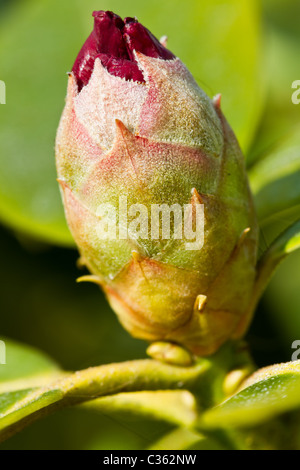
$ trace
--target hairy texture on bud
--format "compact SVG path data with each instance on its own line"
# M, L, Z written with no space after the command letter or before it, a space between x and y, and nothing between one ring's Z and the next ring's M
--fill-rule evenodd
M219 97L212 101L198 86L184 64L162 45L150 32L133 18L123 20L112 12L94 12L95 27L76 59L69 81L66 105L59 126L56 145L57 169L62 191L67 220L84 262L93 275L89 278L101 286L124 327L134 336L151 341L158 340L178 342L200 356L211 354L228 339L240 337L244 332L248 319L248 308L254 283L257 245L257 224L247 180L243 156L233 133L221 111ZM138 237L103 239L99 237L100 205L107 203L116 209L118 223L121 217L118 213L120 196L127 198L128 208L133 204L144 204L150 214L153 204L181 205L191 204L194 210L198 204L204 204L204 246L197 250L186 250L186 238L155 239Z

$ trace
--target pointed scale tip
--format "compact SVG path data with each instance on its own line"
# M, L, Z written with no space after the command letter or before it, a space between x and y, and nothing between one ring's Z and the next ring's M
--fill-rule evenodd
M191 193L192 196L199 204L203 204L203 201L201 197L196 188L192 188Z
M131 254L134 261L138 263L140 263L143 259L143 258L139 252L135 250L132 250Z
M203 311L207 302L207 296L201 294L199 295L198 295L196 299L194 308L199 312Z
M246 238L251 230L250 226L249 228L248 226L247 228L243 230L242 234L241 234L236 247L237 249L240 248Z
M94 283L101 286L102 285L102 281L101 280L98 276L94 275L85 275L76 279L77 284L78 283L85 282L89 282Z
M163 35L160 39L160 43L162 46L166 48L167 47L168 37L165 35Z
M121 132L125 132L129 133L129 131L125 125L121 120L117 119L115 119L115 123L117 127Z
M221 98L222 96L220 92L219 94L218 94L214 97L213 98L213 103L216 109L221 109Z
M56 178L56 180L63 189L67 188L68 186L64 178L58 178L60 177Z

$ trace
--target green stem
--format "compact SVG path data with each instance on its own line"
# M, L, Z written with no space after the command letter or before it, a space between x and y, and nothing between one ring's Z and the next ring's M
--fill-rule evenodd
M181 367L168 365L154 360L144 360L132 361L95 367L73 373L44 387L37 388L30 391L23 400L19 401L16 406L12 406L0 417L0 440L5 440L37 419L67 406L79 404L89 400L122 392L147 390L192 389L196 387L200 377L206 374L211 368L211 362L204 359L189 367Z
M141 397L137 397L137 402L145 413L149 413L156 417L160 416L171 422L177 420L181 425L189 426L196 418L199 406L203 409L216 404L225 399L224 382L228 372L249 363L248 354L239 349L240 345L236 343L227 343L214 355L208 358L198 358L192 366L177 366L150 359L103 365L72 373L50 382L46 385L33 388L24 384L24 389L17 392L23 394L23 398L13 402L0 417L0 440L4 440L16 433L35 420L67 406L80 404L94 400L100 397L124 394L130 392L174 390L178 390L178 396L174 395L172 399L164 395L164 400L163 410L157 406L156 401L157 396L152 398L146 406ZM119 399L109 401L112 408L122 406ZM10 403L9 395L16 393L12 390L5 393L4 399ZM178 411L179 401L183 398L182 409ZM136 397L125 398L126 403ZM179 391L188 390L184 395ZM162 404L162 394L160 398Z

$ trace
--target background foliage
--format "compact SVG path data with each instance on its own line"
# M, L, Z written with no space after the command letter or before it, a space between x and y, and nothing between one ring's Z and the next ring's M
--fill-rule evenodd
M251 181L261 222L261 251L269 245L272 239L300 215L300 141L298 136L300 107L291 103L292 81L300 79L299 62L300 31L298 22L300 7L298 0L187 0L184 4L178 0L142 2L135 0L70 1L0 0L0 79L5 81L7 88L7 104L0 106L0 236L1 249L0 298L1 323L0 338L9 337L41 349L65 369L81 369L93 365L145 357L145 343L131 338L120 326L101 293L95 286L87 284L76 285L75 280L80 274L76 265L77 254L66 226L55 174L54 140L66 90L66 72L70 69L78 51L92 27L91 11L95 9L110 9L123 16L135 16L159 37L165 34L169 37L169 47L189 68L202 88L211 96L222 92L222 108L238 137L247 159ZM174 427L166 422L119 412L111 413L103 405L96 413L88 407L67 409L34 424L2 445L1 448L69 449L88 448L108 449L147 448L160 439L168 439L175 448L195 446L200 449L205 442L191 434L179 435ZM259 306L255 319L247 337L257 364L261 366L291 360L291 343L300 337L300 252L295 252L280 267ZM35 362L22 353L18 357L19 371L26 371L26 364ZM41 361L47 370L57 369L52 360L46 358ZM205 443L209 448L221 446L212 440ZM0 365L0 380L5 366Z

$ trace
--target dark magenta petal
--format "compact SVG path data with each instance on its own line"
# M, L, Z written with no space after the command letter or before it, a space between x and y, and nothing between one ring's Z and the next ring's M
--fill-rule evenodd
M96 39L95 41L94 33L91 34L86 41L83 46L79 53L73 66L72 71L77 80L78 88L80 91L83 86L87 84L90 78L91 74L93 70L95 58L97 54Z
M94 62L97 55L101 52L111 54L112 56L119 57L129 58L121 30L125 24L120 17L110 12L99 11L93 13L94 19L94 29L82 47L73 66L72 70L77 80L79 90L88 83L94 67Z
M147 56L166 60L173 59L175 56L168 50L145 28L134 18L127 18L123 21L119 16L110 11L93 11L94 23L94 29L84 44L79 53L73 66L72 70L76 78L79 90L88 83L93 70L96 57L99 57L104 67L113 75L130 80L130 79L144 83L144 78L142 73L139 69L133 53L134 50L141 52Z
M142 82L144 82L144 78L142 72L138 67L137 63L131 61L126 59L115 58L106 54L100 54L96 57L99 57L103 66L107 69L109 73L113 75L121 78L125 78L127 80L132 80Z
M149 57L158 58L166 60L174 59L175 57L169 50L164 47L152 33L141 24L135 20L131 18L125 18L125 25L123 29L123 35L126 41L127 45L127 49L131 60L134 60L133 50L138 51Z
M122 30L124 26L124 22L119 16L114 14L111 12L106 12L101 11L93 13L94 18L94 29L93 34L94 34L97 46L97 53L103 53L112 55L113 57L128 58L128 55L123 37Z

